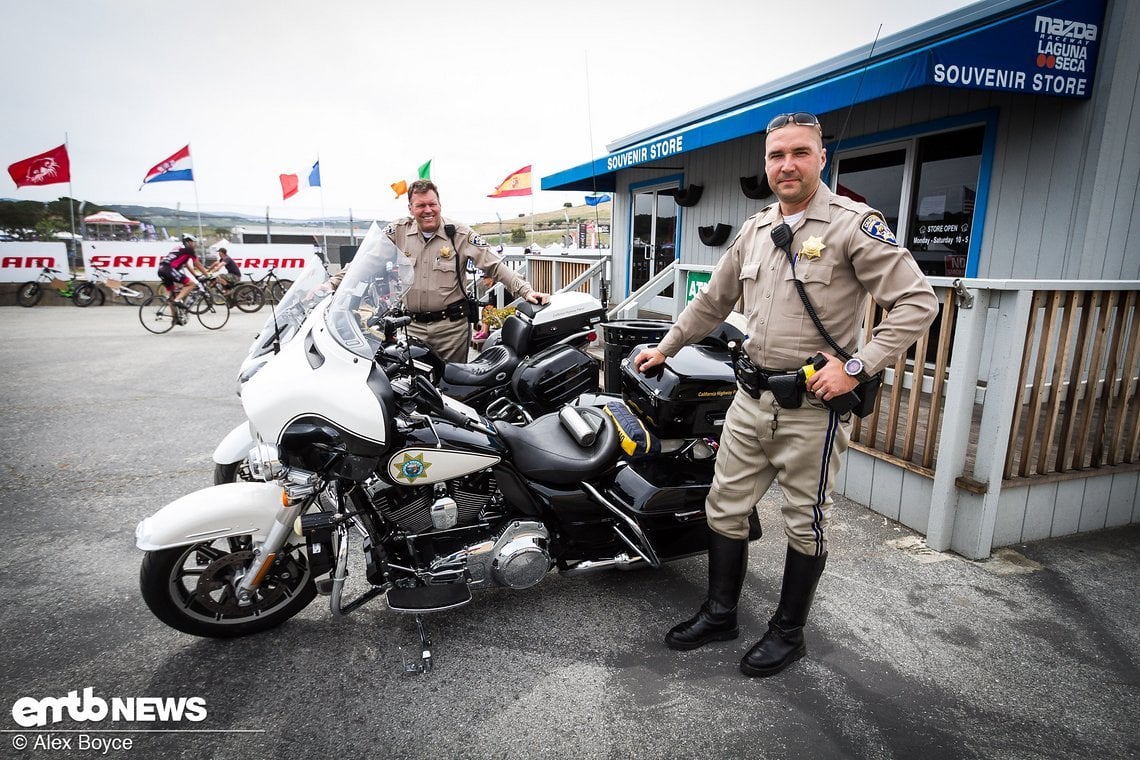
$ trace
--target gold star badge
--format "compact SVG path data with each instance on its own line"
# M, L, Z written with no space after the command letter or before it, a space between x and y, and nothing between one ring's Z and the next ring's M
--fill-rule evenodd
M803 256L809 259L815 259L820 257L822 251L826 246L820 237L812 235L803 243L799 255Z
M440 256L445 259L450 258L452 254L451 248L444 246L440 251Z
M403 452L403 460L392 465L393 470L392 474L398 480L403 480L409 483L414 483L416 479L426 476L431 463L424 461L424 456L422 453L415 456L410 456L407 452Z

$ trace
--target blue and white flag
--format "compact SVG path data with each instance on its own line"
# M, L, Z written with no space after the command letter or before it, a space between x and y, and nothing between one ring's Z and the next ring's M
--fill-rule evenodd
M596 206L602 203L608 202L612 200L611 196L607 194L605 194L598 196L586 196L585 201L588 206Z

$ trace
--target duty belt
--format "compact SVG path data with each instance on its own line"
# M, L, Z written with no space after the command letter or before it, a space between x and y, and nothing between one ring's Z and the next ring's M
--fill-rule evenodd
M449 305L442 310L427 312L413 312L409 314L413 321L420 323L432 323L445 320L455 321L466 318L464 307L464 303L461 301Z
M803 378L798 369L788 370L772 370L756 367L747 355L740 351L733 362L736 378L742 390L755 399L759 399L763 391L771 391L780 406L786 408L798 408L802 403L802 394L805 389Z

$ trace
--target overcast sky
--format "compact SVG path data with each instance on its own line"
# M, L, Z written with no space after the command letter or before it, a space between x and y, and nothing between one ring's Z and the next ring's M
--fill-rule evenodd
M406 199L395 200L389 183L415 179L417 167L430 158L446 216L466 222L506 219L531 210L531 198L490 199L486 197L510 172L532 163L536 190L542 177L603 156L608 142L868 44L882 24L882 38L968 4L963 0L830 0L774 2L770 0L586 0L551 4L540 0L393 2L368 0L1 0L0 71L4 71L4 118L0 120L0 161L4 166L69 141L74 196L101 204L141 204L265 215L298 217L353 214L357 219L393 218L406 214ZM196 181L139 185L147 170L189 142ZM277 175L309 166L320 155L322 185L283 202ZM0 197L47 201L68 194L67 185L17 189L5 171ZM583 203L583 193L540 193L532 201L538 211Z

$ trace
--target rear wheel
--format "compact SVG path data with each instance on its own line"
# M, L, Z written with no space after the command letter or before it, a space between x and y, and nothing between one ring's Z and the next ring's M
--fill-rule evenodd
M147 552L140 571L140 587L147 606L162 622L182 632L204 637L229 638L257 633L279 625L298 613L312 601L316 593L303 545L288 546L282 549L267 572L250 604L238 604L234 583L246 573L254 557L252 538L248 535L185 546Z
M22 284L17 292L17 303L22 306L27 307L35 306L41 299L43 294L43 289L39 282L32 281Z
M122 298L128 305L135 306L139 305L155 295L151 286L142 282L130 282L121 291Z
M227 323L230 316L230 307L225 302L218 306L206 299L202 299L199 303L196 315L200 323L208 329L215 330L219 329Z
M169 308L169 302L164 298L155 296L148 299L139 306L139 318L144 328L153 333L160 334L170 331L174 325L174 320Z
M105 296L101 288L92 282L86 282L77 287L72 299L76 306L85 307L92 305L102 306L105 301Z
M254 313L261 309L264 303L264 295L260 288L251 284L242 284L234 287L230 296L233 305L241 311L245 313Z

